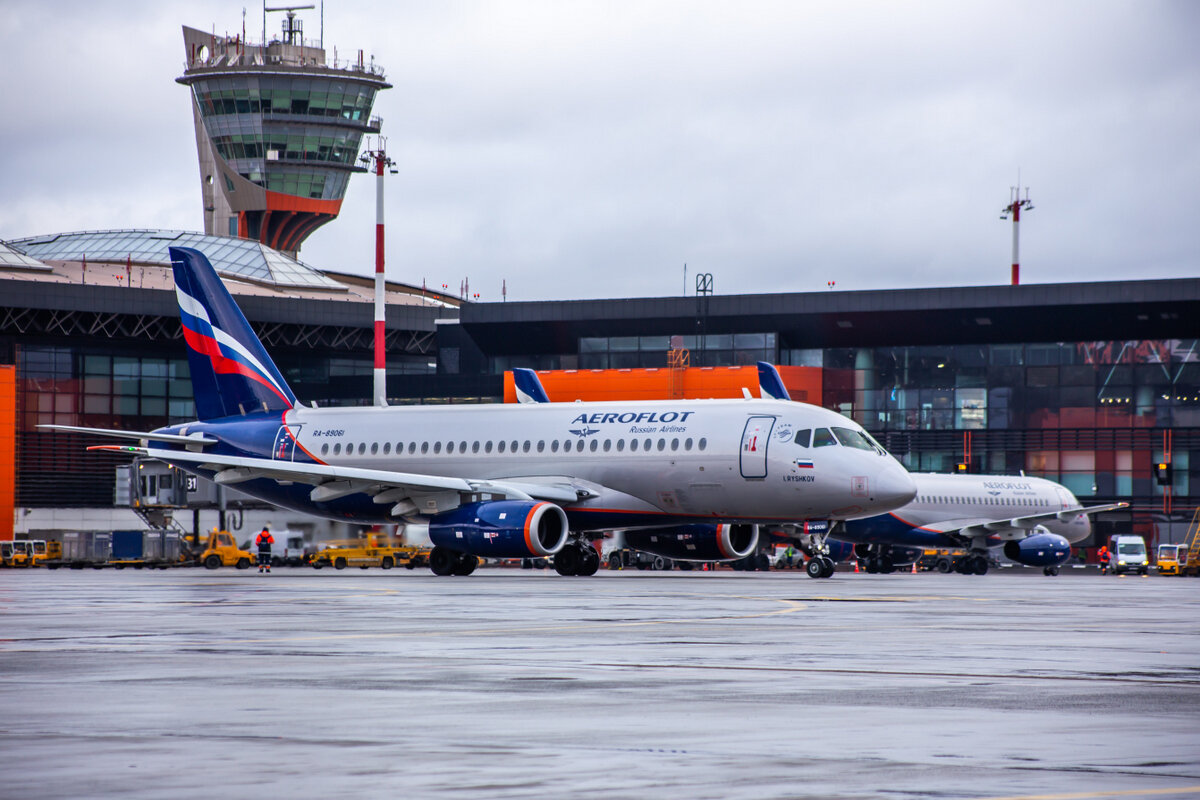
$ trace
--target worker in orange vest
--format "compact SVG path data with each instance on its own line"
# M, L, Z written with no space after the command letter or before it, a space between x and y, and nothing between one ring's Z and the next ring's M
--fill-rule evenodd
M257 560L259 567L259 574L265 572L269 574L271 565L271 547L274 541L268 527L265 526L256 538L255 542L258 549Z
M1106 545L1102 545L1099 549L1097 554L1100 566L1100 571L1101 575L1107 574L1110 562L1110 553Z

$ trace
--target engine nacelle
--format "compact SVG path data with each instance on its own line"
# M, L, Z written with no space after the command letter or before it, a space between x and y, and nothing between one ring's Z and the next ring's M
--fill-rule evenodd
M712 561L738 560L757 550L759 535L758 526L745 524L723 524L717 525L693 524L645 530L633 530L624 532L624 542L631 548L677 560Z
M481 557L504 558L544 557L554 555L566 544L569 528L565 512L557 505L547 502L504 500L467 504L430 518L428 530L431 543L436 546Z
M1048 532L1041 532L1020 540L1011 540L1005 543L1003 550L1006 557L1013 561L1028 566L1039 567L1058 566L1069 560L1071 549L1070 544L1064 537Z

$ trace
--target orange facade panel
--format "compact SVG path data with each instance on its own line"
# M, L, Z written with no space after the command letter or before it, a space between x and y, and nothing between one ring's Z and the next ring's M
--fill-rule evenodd
M16 416L16 366L0 366L0 540L13 540L14 534L15 470Z
M538 376L550 399L555 402L592 401L654 400L678 398L697 399L720 398L742 398L744 387L755 397L759 396L757 366L735 367L714 367L582 370L560 370L538 371ZM818 367L776 367L793 400L820 404L822 393L822 369ZM510 403L517 400L511 371L504 374L504 401Z

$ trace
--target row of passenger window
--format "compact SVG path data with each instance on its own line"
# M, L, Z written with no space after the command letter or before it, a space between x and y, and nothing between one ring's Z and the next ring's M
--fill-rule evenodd
M1018 497L1012 498L984 497L943 496L919 495L915 502L927 504L977 504L999 506L1050 507L1050 502L1044 499Z
M886 451L869 434L842 427L805 429L797 431L794 439L795 443L803 447L819 447L840 445L857 449L872 450L882 453Z
M479 442L451 441L420 442L396 443L393 450L396 455L409 454L466 454L469 450L472 454L511 453L544 453L547 449L552 453L614 451L649 452L706 450L707 440L702 436L697 442L690 438L659 438L647 437L643 439L602 440L597 439L555 440L548 441L540 440L535 443L530 440L494 441ZM392 442L347 444L344 448L340 442L331 444L327 442L321 445L321 455L389 455L393 453Z

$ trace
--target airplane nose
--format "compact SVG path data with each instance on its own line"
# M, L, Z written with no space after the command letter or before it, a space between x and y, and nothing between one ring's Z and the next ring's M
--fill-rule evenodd
M916 497L917 487L911 475L894 459L889 458L890 463L877 475L871 496L872 504L878 513L894 510L908 504Z

